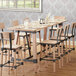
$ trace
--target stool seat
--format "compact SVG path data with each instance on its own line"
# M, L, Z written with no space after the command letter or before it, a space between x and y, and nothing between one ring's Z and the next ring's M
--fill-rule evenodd
M57 36L53 37L51 37L51 40L57 40ZM58 40L65 40L65 37L60 37L62 38Z
M13 44L12 46L12 50L14 50L22 48L22 46L20 45ZM8 45L4 45L4 49L8 49L9 51L10 47L10 44L6 44Z
M52 31L50 30L55 30L56 32L57 28L58 27L54 27L48 30Z
M40 43L42 44L51 44L49 45L54 44L52 45L59 43L59 40L58 42L55 40L45 40Z
M62 36L60 40L66 40L68 38L63 37Z
M68 34L68 37L72 37L72 34Z

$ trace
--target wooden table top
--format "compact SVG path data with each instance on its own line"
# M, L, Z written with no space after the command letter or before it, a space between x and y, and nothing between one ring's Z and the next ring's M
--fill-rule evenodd
M65 19L57 19L53 21L49 21L47 24L40 24L36 22L33 24L32 23L28 26L24 26L24 24L22 24L18 26L13 26L8 28L8 30L14 31L12 30L16 31L20 31L31 32L36 32L42 29L53 26L57 24L58 24L62 23L66 21Z

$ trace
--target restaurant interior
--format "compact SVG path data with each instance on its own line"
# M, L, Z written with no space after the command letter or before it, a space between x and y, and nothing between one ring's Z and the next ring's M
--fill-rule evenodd
M76 76L76 17L76 0L0 0L0 76Z

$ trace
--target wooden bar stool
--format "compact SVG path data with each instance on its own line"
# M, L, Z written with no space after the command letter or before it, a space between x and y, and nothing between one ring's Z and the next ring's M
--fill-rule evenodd
M12 32L2 32L1 35L2 46L1 49L1 62L0 66L1 70L0 76L2 76L2 71L3 67L9 67L9 71L8 71L10 75L10 67L14 68L15 74L15 76L17 76L17 72L15 71L17 71L17 67L21 65L23 65L23 62L22 57L23 59L22 55L21 56L21 62L19 64L16 59L18 58L16 57L20 51L20 55L21 53L22 54L22 49L21 51L22 47L23 46L19 45L13 44L12 40L14 40L14 33ZM8 53L8 58L7 62L4 63L3 60L4 56L3 58L3 53L5 49ZM13 51L14 56L11 57L15 58L13 60L13 65L11 67L10 64L12 61L11 60L10 51ZM10 42L6 45L4 44L4 40L8 40ZM9 66L6 65L7 63L8 65ZM17 55L16 56L16 54L17 54ZM18 63L18 64L17 65L17 63ZM23 67L22 66L22 68L23 68Z
M75 34L76 36L75 31L76 23L72 23L71 29L72 27L71 32L72 33L67 35L70 37L72 37L73 47L72 49L75 50Z
M5 23L0 23L0 37L1 35L1 33L4 32L5 25L3 24ZM5 50L3 55L5 56L5 63L7 60L7 51ZM7 44L8 40L6 40L8 39L4 40L4 43ZM0 52L1 50L1 38L0 39ZM12 56L12 52L11 50L11 54Z
M67 33L68 29L67 31L67 27L70 25L64 25L66 26L62 29L61 36L61 44L62 42L61 47L63 49L62 56L62 67L63 65L63 57L66 56L67 58L66 62L68 63L68 50L69 52L67 45L68 38ZM65 44L64 45L64 43L65 43Z
M64 55L68 56L67 57L67 64L70 60L70 53L73 49L74 51L74 48L71 48L70 43L70 39L75 36L71 35L73 34L69 34L69 31L70 25L66 25L64 29L64 33L62 33L62 37L60 38L65 38L64 42L65 40L65 44L64 48L65 46L64 51ZM68 48L67 44L68 46L68 39L69 41L69 48ZM73 32L74 30L74 28L72 27ZM64 44L63 43L63 45L64 45Z
M20 38L24 38L23 39L23 44L24 52L24 56L25 58L25 54L26 44L27 46L28 45L29 52L29 56L31 56L31 44L30 46L31 40L31 34L29 33L21 32L19 30L17 35L19 38L18 38L16 43L18 43L18 41L20 45ZM16 20L12 22L12 25L15 26L19 26L18 20ZM27 45L26 42L26 41L27 39ZM26 38L26 39L25 39L25 38Z
M75 29L76 23L72 23L71 28L71 33L69 33L70 26L71 25L67 26L67 31L68 29L67 34L67 35L69 43L69 49L68 47L69 51L69 54L71 54L70 52L74 50L75 50L75 45L74 41L75 35ZM71 37L72 39L73 47L71 49ZM71 55L69 57L69 61L71 61Z
M5 27L4 23L0 23L0 38L1 36L1 32L3 32ZM4 56L5 54L5 62L7 59L7 55L6 57L7 53L6 50ZM0 52L1 50L1 37L0 39ZM5 44L7 44L7 40L5 40Z
M67 47L67 39L68 41L67 34L67 26L64 27L66 28L59 28L60 30L60 34L61 32L60 36L61 34L59 42L60 40L61 44L60 42L61 54L61 58L62 64L61 64L63 67L63 58L67 53L68 52ZM51 40L56 40L58 38L55 36L51 35L50 41ZM66 42L66 47L64 52L64 50L63 46L64 48L64 42ZM52 28L51 31L53 31ZM52 32L52 34L53 34L53 33Z
M49 61L53 61L53 72L57 71L56 70L56 63L55 63L58 59L59 61L59 68L61 68L61 64L60 59L61 58L60 47L59 48L60 43L59 38L60 40L60 29L57 29L57 39L55 40L45 40L40 43L41 45L40 58L40 65L42 60ZM53 59L47 59L50 57L51 58L51 54L53 58ZM46 54L43 54L43 50L45 53ZM57 55L56 57L56 53L58 53ZM46 47L46 49L43 48ZM48 47L49 45L49 49ZM46 65L48 65L47 63ZM51 52L51 53L50 54L50 52Z

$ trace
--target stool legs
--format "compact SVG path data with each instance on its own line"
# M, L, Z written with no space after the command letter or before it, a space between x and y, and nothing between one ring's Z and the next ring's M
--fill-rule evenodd
M69 61L71 61L71 53L69 53ZM69 40L69 50L71 50L70 47L71 47L70 44L70 37Z
M66 43L66 53L68 53L67 45L67 41L65 41ZM68 54L66 54L67 59L66 61L68 64Z
M2 72L3 66L2 67L3 63L3 51L1 51L1 74L0 75L2 76Z
M46 48L45 55L46 57L48 53L48 45L46 45L46 46L45 50ZM48 61L45 61L45 64L47 68L48 66Z
M25 45L26 43L25 36L23 39L24 51L24 59L26 54L25 48L26 49Z
M14 69L15 67L14 71L14 75L17 76L17 71L16 60L16 50L14 50Z
M58 51L59 63L59 68L61 68L61 61L60 56L61 58L60 53L60 46L58 44L57 48L58 46Z
M75 48L75 41L73 36L72 40L73 38L72 42L73 40L73 48Z
M42 50L42 45L40 45L40 55L39 66L39 71L41 71L41 62L42 52L43 48Z
M7 61L7 50L5 50L5 64Z
M23 72L23 76L24 76L24 68L23 64L24 66L23 61L22 50L19 50L21 55L21 65Z
M1 46L1 39L0 41L0 48Z
M53 61L53 72L56 72L56 65L55 61ZM56 60L55 59L55 47L53 47L53 60Z
M61 64L63 67L63 49L64 43L62 41L61 46L61 51L62 57L61 58L62 64Z
M39 39L41 43L41 34L39 30Z
M8 62L9 66L8 70L8 74L10 74L10 50L8 50Z

